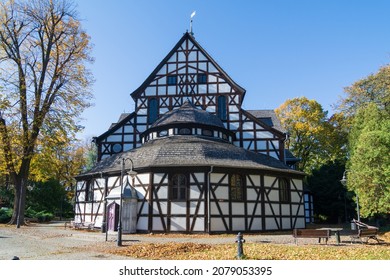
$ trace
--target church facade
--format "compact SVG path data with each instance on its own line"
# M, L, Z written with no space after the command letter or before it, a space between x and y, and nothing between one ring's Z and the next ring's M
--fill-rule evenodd
M286 137L273 110L246 111L242 106L246 91L233 81L228 75L200 45L188 31L142 84L131 95L135 103L134 112L122 115L106 132L93 139L98 149L98 162L93 169L77 176L75 220L79 222L93 222L97 226L113 230L117 227L120 211L124 225L132 218L125 232L222 232L279 230L305 227L305 217L303 183L304 174L292 168L296 160L284 147ZM129 207L131 199L133 207Z

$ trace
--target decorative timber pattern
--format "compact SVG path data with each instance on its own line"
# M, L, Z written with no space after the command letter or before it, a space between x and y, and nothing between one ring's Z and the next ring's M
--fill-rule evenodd
M250 150L272 156L283 161L284 133L270 127L266 124L241 108L245 90L235 83L199 44L195 40L189 33L186 33L139 88L134 91L131 95L135 102L135 113L122 115L117 123L113 125L108 131L95 139L98 149L98 161L117 153L141 146L140 134L150 127L156 119L165 113L181 106L188 100L197 107L217 115L223 122L225 127L235 133L236 137L235 145Z

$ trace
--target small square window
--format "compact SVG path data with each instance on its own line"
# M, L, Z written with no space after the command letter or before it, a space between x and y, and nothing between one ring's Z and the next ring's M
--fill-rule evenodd
M176 85L177 83L177 76L175 75L171 75L167 77L167 84L170 85Z
M199 84L203 84L207 83L207 75L205 74L198 74L197 77L197 83Z

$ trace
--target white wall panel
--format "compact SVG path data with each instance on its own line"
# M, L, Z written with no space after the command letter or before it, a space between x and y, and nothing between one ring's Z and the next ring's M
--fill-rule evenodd
M195 214L196 208L198 203L196 202L190 202L190 213L191 215ZM201 201L199 206L198 213L196 214L200 215L204 215L205 211L204 212L205 203Z
M153 217L153 226L152 230L158 231L162 231L164 230L163 225L160 218L158 217ZM166 225L166 218L163 218L163 219L165 222Z
M229 199L228 187L219 186L214 192L217 199L227 199L225 200Z
M172 215L183 214L185 215L187 211L186 202L171 202L171 213Z
M233 224L232 225L233 231L244 231L245 229L245 219L243 218L233 218L232 221Z
M137 226L137 230L148 230L148 217L141 217L138 219Z
M211 183L218 183L221 179L224 176L225 176L225 177L223 181L220 183L227 184L228 182L228 176L226 176L225 175L226 174L211 173Z
M205 219L202 217L197 217L195 221L194 229L192 230L197 231L202 231L202 233L205 229L204 224L205 226ZM194 218L191 218L190 221L190 225L192 225L193 221Z
M232 205L232 215L244 215L245 213L245 204L241 202L233 202Z
M160 187L157 193L158 198L161 199L167 199L168 197L168 188L166 187Z
M273 182L274 184L275 179L274 177L264 176L264 185L268 187L272 186Z
M280 214L284 215L288 215L292 214L290 212L290 205L286 204L282 204L281 209L282 207L282 213Z
M282 218L282 225L283 229L291 229L291 223L289 218Z
M211 218L211 231L225 231L226 229L223 223L222 218Z
M252 224L250 230L254 231L258 230L262 230L262 219L260 218L254 218L252 222ZM248 225L249 225L252 219L250 218L247 219Z
M277 223L276 222L274 218L267 218L265 219L266 225L266 230L274 230L278 229Z
M170 226L170 230L173 231L185 231L186 229L186 221L187 221L186 217L171 217L170 222L171 222Z

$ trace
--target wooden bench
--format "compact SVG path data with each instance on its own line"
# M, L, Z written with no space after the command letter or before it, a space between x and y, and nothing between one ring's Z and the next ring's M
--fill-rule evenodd
M380 241L377 236L378 234L378 228L374 227L370 227L368 228L364 228L358 229L358 231L356 235L351 235L351 244L353 240L355 240L359 239L362 244L363 244L363 240L365 237L367 244L369 239L373 239L380 243Z
M293 232L293 236L295 239L295 244L297 244L297 239L300 238L318 238L319 243L321 243L321 239L325 239L326 245L328 241L328 240L331 236L331 232L330 230L320 229L294 229Z
M93 230L94 228L94 222L83 222L67 221L69 222L65 222L65 230L68 226L69 228L80 229L84 229Z

